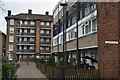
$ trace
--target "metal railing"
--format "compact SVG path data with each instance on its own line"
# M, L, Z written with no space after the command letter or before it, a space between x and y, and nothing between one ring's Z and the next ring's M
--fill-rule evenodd
M18 67L18 64L16 64L13 69L13 71L12 69L9 73L9 80L12 80L12 78L14 75Z

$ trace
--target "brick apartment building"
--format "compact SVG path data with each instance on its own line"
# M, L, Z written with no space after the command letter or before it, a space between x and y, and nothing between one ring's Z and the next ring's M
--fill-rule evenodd
M67 0L67 3L68 5L65 10L65 62L67 62L69 63L71 58L75 58L77 64L86 64L90 66L94 66L94 67L99 69L100 71L100 77L103 78L119 78L120 74L120 67L119 69L120 63L120 54L119 56L120 51L120 47L119 42L120 38L119 33L120 35L120 27L119 29L120 23L120 3L118 2L107 2L109 3L103 2L77 2L77 0L73 1L75 2L69 2L71 1ZM61 0L56 6L53 11L53 24L51 27L51 52L55 57L55 61L56 61L60 58L62 58L63 48L63 7L62 7L58 4L64 0ZM89 59L92 58L93 60Z
M7 22L7 28L6 45L6 51L8 60L12 61L13 60L13 56L14 52L17 56L16 58L19 60L23 61L28 60L33 60L36 56L37 58L42 57L49 57L51 52L51 29L52 19L52 15L49 15L49 12L46 12L45 15L41 14L32 14L32 10L28 10L28 13L22 13L15 15L11 15L11 11L9 9L8 12L8 16L6 17L5 18Z
M0 30L0 57L1 55L5 56L5 47L6 41L5 43L6 39L6 35L2 32Z

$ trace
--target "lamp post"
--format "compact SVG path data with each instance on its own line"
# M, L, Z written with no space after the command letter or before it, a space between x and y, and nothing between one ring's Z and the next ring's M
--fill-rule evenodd
M62 72L63 80L65 80L65 74L64 61L65 63L64 58L65 52L64 48L65 38L65 8L68 4L66 2L64 3L60 3L60 6L63 6L63 59Z

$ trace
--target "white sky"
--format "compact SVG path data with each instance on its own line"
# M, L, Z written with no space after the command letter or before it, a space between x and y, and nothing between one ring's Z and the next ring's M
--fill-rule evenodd
M32 9L32 13L35 14L45 14L46 11L49 11L49 14L52 15L52 12L55 6L59 0L48 0L50 1L46 0L2 0L2 1L4 5L3 7L6 9L6 12L4 12L0 10L0 31L4 32L5 34L6 32L6 25L5 16L7 16L7 10L11 10L12 11L12 15L15 15L21 13L28 13L28 9Z

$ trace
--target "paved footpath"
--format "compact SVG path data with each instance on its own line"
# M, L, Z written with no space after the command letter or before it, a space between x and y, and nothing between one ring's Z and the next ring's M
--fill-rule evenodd
M29 65L24 62L22 62L21 61L20 66L17 70L16 74L17 76L17 80L44 80L42 79L47 80L46 76L39 71L36 66L34 62L30 62Z

